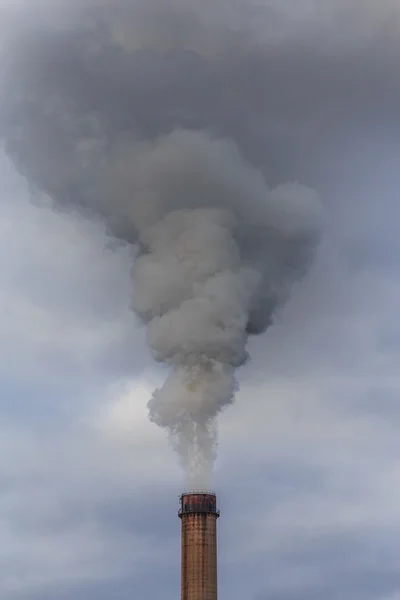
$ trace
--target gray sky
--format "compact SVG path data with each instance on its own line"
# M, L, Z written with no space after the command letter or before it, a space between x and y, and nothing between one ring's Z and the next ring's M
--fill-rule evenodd
M1 131L29 166L29 178L49 191L60 178L59 165L77 177L75 137L56 155L56 122L44 119L53 90L73 98L80 110L101 112L105 131L136 131L146 138L177 127L205 128L236 141L249 161L261 169L270 184L294 179L317 190L325 209L326 232L310 274L297 286L269 332L250 341L251 362L238 373L241 387L235 404L219 418L220 445L215 478L222 516L219 521L220 599L281 600L324 598L328 600L399 600L400 450L399 436L400 278L398 141L400 94L397 60L400 13L395 2L293 1L216 2L201 10L188 0L164 2L162 17L156 3L132 3L103 1L104 29L83 20L81 6L99 9L100 3L40 4L25 1L1 4L4 50ZM180 470L163 432L147 421L146 402L166 373L151 362L144 335L130 311L132 250L107 239L102 222L51 210L43 194L32 203L32 190L6 154L0 156L0 260L2 279L0 290L0 596L6 600L174 599L179 595L179 521L176 515L182 483ZM97 64L82 63L83 51L97 53L110 38L119 47L112 59L105 51ZM28 117L20 147L15 127L29 103L44 110ZM14 109L14 92L23 89L22 113ZM142 54L137 49L143 44L154 51ZM26 64L27 47L36 60ZM53 70L43 68L45 55Z

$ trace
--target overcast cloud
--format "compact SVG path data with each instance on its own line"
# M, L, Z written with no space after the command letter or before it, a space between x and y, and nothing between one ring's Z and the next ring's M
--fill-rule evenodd
M398 600L400 596L400 443L398 433L400 422L400 320L399 164L400 92L398 60L400 12L396 1L282 0L195 2L191 0L140 1L20 2L0 4L3 55L0 128L6 151L0 155L0 491L0 596L6 600L176 599L179 595L180 542L177 509L183 478L163 432L148 421L146 402L166 373L151 361L143 331L130 311L132 248L109 238L101 220L76 211L54 212L49 199L61 175L80 186L85 174L72 139L61 148L55 142L61 122L45 120L55 90L73 103L76 119L92 111L103 114L102 133L133 131L145 140L176 128L203 129L235 141L247 159L263 172L270 185L293 179L318 191L325 210L325 234L309 275L294 287L289 302L277 314L269 332L250 341L251 362L239 371L240 388L235 404L220 417L220 449L214 478L222 515L219 523L220 599L279 600ZM113 43L113 59L101 49Z

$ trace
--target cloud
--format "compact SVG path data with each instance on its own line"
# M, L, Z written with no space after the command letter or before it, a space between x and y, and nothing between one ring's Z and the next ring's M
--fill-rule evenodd
M129 248L112 248L101 224L82 219L78 214L70 215L56 213L45 206L29 204L27 191L22 181L11 174L7 160L2 159L2 183L1 255L2 284L0 302L3 318L0 325L2 338L8 342L2 347L3 365L7 361L7 374L17 371L22 360L38 374L41 365L46 365L46 378L50 378L52 363L54 369L71 369L77 375L97 364L112 369L130 370L141 361L135 352L135 340L142 341L143 335L131 315L127 290L130 289L129 270L132 260ZM54 376L59 376L60 372L53 371ZM96 265L92 262L96 255ZM131 353L127 357L128 346Z
M0 533L4 548L0 558L1 590L3 597L11 598L84 584L117 581L129 574L134 577L148 561L163 562L162 551L165 542L159 542L158 551L154 551L157 528L164 532L152 518L153 507L149 504L147 510L142 510L145 499L160 488L162 475L156 484L142 477L135 467L143 458L124 462L124 455L112 450L88 432L83 436L71 431L61 438L47 435L40 438L26 430L20 432L9 426L8 443L1 443L15 459L11 472L6 479L6 466L2 465L2 496L1 503L3 519ZM158 469L149 463L154 475ZM168 540L171 532L167 529Z

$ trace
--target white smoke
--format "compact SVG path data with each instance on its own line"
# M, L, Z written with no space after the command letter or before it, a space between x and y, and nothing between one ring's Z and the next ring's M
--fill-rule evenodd
M134 268L135 297L134 306L148 321L148 342L155 358L172 366L172 372L163 387L155 392L149 404L150 419L169 430L189 478L189 484L207 485L214 456L215 432L214 423L217 413L232 401L235 386L234 367L242 364L246 357L246 330L250 308L262 276L255 270L242 265L239 249L233 237L232 227L234 219L228 211L204 208L171 212L147 232L148 250L137 262Z

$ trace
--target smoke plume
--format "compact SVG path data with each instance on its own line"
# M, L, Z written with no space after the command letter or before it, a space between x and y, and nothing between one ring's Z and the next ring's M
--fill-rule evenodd
M136 246L137 257L132 267L133 294L132 309L146 326L148 343L154 358L171 369L164 385L154 393L148 404L150 419L167 430L183 464L189 486L208 486L215 456L217 415L233 401L237 384L234 372L247 361L247 337L265 332L272 322L274 313L286 301L292 284L307 272L318 240L319 208L317 193L295 182L267 185L265 177L267 166L251 160L248 144L241 142L255 125L245 95L238 90L220 102L225 83L228 89L233 60L240 62L258 42L237 27L238 17L228 27L220 18L218 1L211 12L198 13L190 2L138 3L118 0L110 7L107 2L67 6L56 2L40 26L19 25L19 34L10 46L7 91L2 101L2 132L9 155L31 184L33 194L46 194L58 208L78 207L105 219L110 234ZM237 103L242 136L229 131L229 112ZM215 110L210 110L215 93Z

